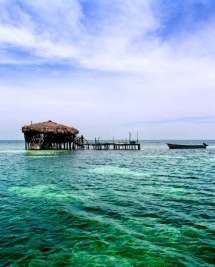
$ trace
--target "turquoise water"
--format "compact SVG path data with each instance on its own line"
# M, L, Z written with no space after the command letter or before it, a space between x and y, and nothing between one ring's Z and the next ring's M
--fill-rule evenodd
M152 142L144 140L140 151L101 151L87 150L65 151L24 151L24 143L6 142L0 142L0 244L0 266L93 266L127 266L215 266L215 141L208 141L210 146L206 149L188 150L169 150L164 141Z

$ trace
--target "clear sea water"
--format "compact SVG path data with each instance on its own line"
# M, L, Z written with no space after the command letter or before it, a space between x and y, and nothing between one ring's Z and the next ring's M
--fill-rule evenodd
M215 141L206 141L209 145L208 149L186 150L169 150L164 141L143 141L140 151L111 150L107 151L82 150L70 151L24 151L24 142L2 141L0 147L0 266L22 267L61 266L86 266L99 267L103 266L132 267L149 266L153 267L168 266L215 266Z

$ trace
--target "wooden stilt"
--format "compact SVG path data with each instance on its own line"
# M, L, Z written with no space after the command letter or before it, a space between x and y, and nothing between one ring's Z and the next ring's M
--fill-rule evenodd
M73 144L72 149L74 150L75 149L75 145L74 134L72 137L72 142Z

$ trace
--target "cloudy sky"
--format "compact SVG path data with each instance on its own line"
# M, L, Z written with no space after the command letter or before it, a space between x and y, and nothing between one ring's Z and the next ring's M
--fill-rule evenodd
M50 120L77 128L88 140L97 137L101 139L127 138L130 131L135 138L137 131L140 139L215 139L215 0L67 0L39 0L35 1L17 0L0 0L0 139L24 139L20 129L22 125Z

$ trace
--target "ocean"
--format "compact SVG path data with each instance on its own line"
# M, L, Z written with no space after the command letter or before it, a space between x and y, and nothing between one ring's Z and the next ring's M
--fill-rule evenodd
M141 141L141 150L115 150L37 151L24 151L24 141L0 141L0 266L22 267L65 266L87 266L98 267L107 266L128 267L191 266L215 266L215 141L204 141L210 145L206 149L186 150L169 150L165 141ZM186 141L185 143L202 143L202 141Z

